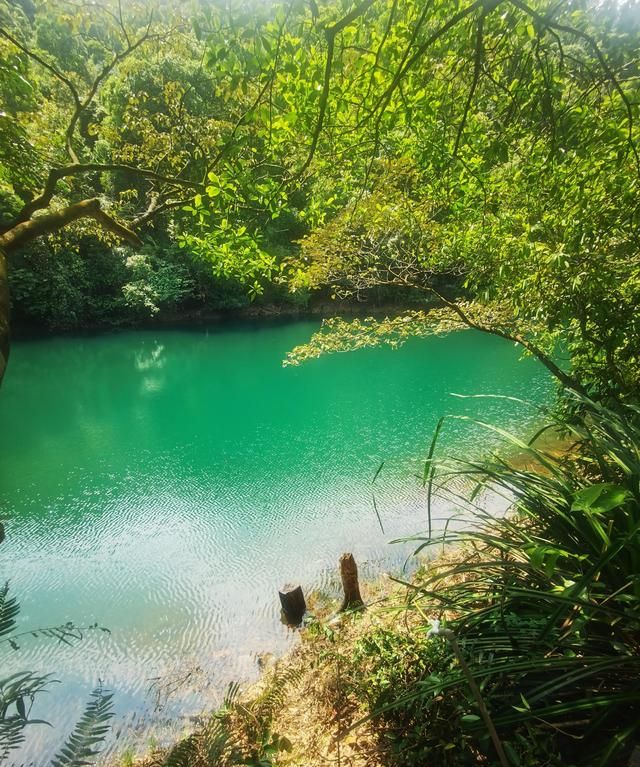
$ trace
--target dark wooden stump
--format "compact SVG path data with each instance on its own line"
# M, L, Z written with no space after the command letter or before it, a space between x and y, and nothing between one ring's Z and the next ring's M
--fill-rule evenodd
M357 565L353 556L351 553L344 553L340 559L340 571L344 595L343 602L340 611L359 609L364 608L364 603L361 596L359 586Z
M306 603L302 589L299 585L296 587L285 586L283 590L279 592L279 597L286 622L290 625L299 625L306 611Z
M4 526L1 522L0 525L0 543L2 543L5 539L5 531Z

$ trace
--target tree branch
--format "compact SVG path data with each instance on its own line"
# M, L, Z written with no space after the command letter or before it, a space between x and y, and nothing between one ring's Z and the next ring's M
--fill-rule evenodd
M371 6L375 0L363 0L341 19L331 26L325 29L325 35L327 42L327 52L322 90L320 98L318 114L312 135L312 139L308 154L303 164L293 177L294 180L302 177L310 165L314 157L325 120L328 103L335 45L335 37L356 19L365 13Z
M466 314L459 304L448 299L434 287L428 285L426 289L436 297L445 305L460 317L464 324L471 328L496 336L520 345L540 361L554 377L562 383L565 387L582 394L587 395L586 391L579 382L556 365L551 358L532 342L517 332L509 332L495 326L480 324Z
M157 200L149 206L147 210L132 221L130 226L137 228L147 223L158 215L168 210L175 209L193 202L193 198L191 197L174 200L167 200L160 202Z
M68 206L60 210L34 218L19 224L0 236L0 248L6 255L10 255L39 236L50 234L81 218L91 218L97 221L101 226L129 244L139 247L143 244L140 239L133 231L117 221L103 211L98 198L91 198Z
M202 191L203 187L201 183L178 177L166 176L150 170L124 164L110 163L75 163L68 166L52 169L49 173L45 186L41 194L23 206L22 210L11 223L0 229L0 233L8 231L21 223L29 220L34 213L48 207L54 195L58 183L61 179L93 172L124 172L143 178L178 187L184 187Z

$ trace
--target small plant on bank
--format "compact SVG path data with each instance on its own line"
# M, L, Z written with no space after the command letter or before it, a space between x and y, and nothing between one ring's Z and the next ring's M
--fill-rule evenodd
M290 687L297 680L299 672L292 668L281 670L276 668L268 679L263 690L248 703L240 699L240 686L236 683L229 685L222 707L209 718L197 731L181 741L153 763L165 767L236 767L243 764L252 767L272 767L279 754L291 750L291 742L285 737L273 732L273 719L280 708Z
M448 661L445 647L430 640L424 627L419 625L410 631L381 628L361 638L355 645L352 658L352 686L354 694L365 699L366 706L377 714L378 733L394 765L405 767L416 767L437 756L442 767L455 763L465 738L465 729L452 733L450 719L459 717L465 698L457 694L441 701L441 710L435 718L430 711L432 701L416 698L400 706L396 705L397 698L407 695L415 686L431 676Z

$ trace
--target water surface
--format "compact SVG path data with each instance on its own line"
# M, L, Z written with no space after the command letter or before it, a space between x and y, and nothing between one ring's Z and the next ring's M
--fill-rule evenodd
M188 331L137 331L87 338L62 338L16 343L0 399L0 514L6 521L8 538L1 550L2 573L23 605L19 623L26 628L72 622L85 626L97 622L112 633L92 632L74 647L27 639L18 653L3 651L3 673L25 668L53 672L61 682L34 710L57 726L31 730L31 749L21 756L41 762L76 719L91 688L100 680L117 693L119 746L132 740L144 748L151 730L161 739L215 699L230 679L255 676L259 652L281 652L293 637L280 623L276 590L286 582L333 591L338 554L351 549L365 574L400 566L410 548L387 545L388 539L424 530L426 523L424 496L417 477L438 418L445 413L475 415L523 434L534 412L502 400L451 398L450 392L504 394L543 403L551 398L552 384L540 366L503 341L472 332L412 341L396 352L386 348L327 357L298 368L282 368L281 361L289 349L307 339L317 322L280 324L243 324ZM440 448L460 455L476 455L490 447L489 436L461 420L449 422ZM386 464L375 485L383 532L371 506L371 479L382 460Z

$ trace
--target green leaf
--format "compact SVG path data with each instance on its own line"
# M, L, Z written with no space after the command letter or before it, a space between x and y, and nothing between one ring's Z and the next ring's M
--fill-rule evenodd
M25 705L23 696L21 696L16 699L16 708L20 717L23 719L27 718Z
M632 497L629 491L617 485L610 483L593 484L575 493L572 508L573 511L585 511L595 513L606 513L624 504Z
M476 724L476 723L480 721L480 716L473 714L466 714L461 717L460 721L463 726L472 726Z

